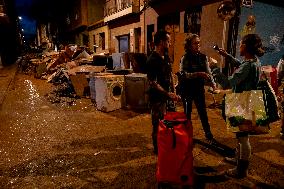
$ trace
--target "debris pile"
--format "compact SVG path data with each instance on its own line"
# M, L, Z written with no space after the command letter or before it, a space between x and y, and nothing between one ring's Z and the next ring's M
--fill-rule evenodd
M48 52L36 53L30 53L26 54L18 64L19 72L29 75L34 75L35 78L47 80L47 82L54 84L54 90L50 93L45 96L53 103L62 103L66 104L71 105L79 98L88 95L88 91L79 94L75 92L79 91L73 86L76 85L72 81L76 79L80 73L85 73L94 72L98 72L105 71L105 66L100 66L98 67L93 65L93 57L87 53L87 51L74 45L69 45L59 52L52 51ZM85 75L85 84L88 85L87 77Z
M126 75L132 73L134 69L139 71L143 70L143 64L146 60L146 55L141 53L140 54L130 53L113 53L112 55L106 54L93 54L88 52L87 48L83 47L79 47L76 45L67 45L64 49L58 52L54 51L33 52L25 55L19 63L19 71L29 75L34 75L35 78L47 80L48 83L52 83L54 86L54 90L45 96L53 103L58 103L72 105L75 103L76 99L84 97L88 99L91 95L90 88L94 87L94 82L89 82L90 79L96 75L103 74ZM123 91L124 86L123 85L121 91ZM94 98L91 97L93 103Z

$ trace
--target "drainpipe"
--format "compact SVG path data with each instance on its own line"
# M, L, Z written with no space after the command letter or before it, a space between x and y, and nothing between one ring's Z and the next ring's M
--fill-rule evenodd
M1 55L0 53L0 69L4 68L3 67Z
M144 53L147 54L146 51L147 53L147 49L146 34L146 19L145 21L146 17L146 7L145 9L146 3L145 5L146 1L144 0L144 5L143 10L144 8L144 14L143 12L144 16Z

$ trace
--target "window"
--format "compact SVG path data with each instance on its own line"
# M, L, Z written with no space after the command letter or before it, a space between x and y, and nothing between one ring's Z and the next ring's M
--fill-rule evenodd
M154 35L154 24L150 24L152 25L147 25L147 54L149 55L154 49L153 37Z
M88 46L89 42L89 36L84 34L83 35L83 44L84 46Z
M170 33L175 33L179 32L180 18L180 14L178 13L173 13L171 14L163 15L158 17L158 21L157 26L158 26L158 30L162 29L165 30Z
M96 38L94 33L93 38L93 49L95 53L96 51L96 44L97 46L96 42Z
M201 19L202 7L200 6L196 6L198 7L193 7L188 9L185 11L184 20L184 32L187 33L194 33L200 35L201 23Z
M140 28L136 28L134 29L135 37L135 48L134 52L137 53L139 52L139 50L141 42L141 28L139 27Z
M105 50L105 33L103 32L104 33L100 33L99 36L99 46L103 49L101 50Z
M120 36L118 37L119 45L119 52L129 52L129 35L122 35L124 36Z

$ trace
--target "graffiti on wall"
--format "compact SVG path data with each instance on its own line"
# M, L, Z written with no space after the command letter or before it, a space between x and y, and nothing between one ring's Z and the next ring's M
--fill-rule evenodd
M256 31L256 19L254 15L249 15L245 24L242 29L240 33L241 37L242 37L248 34L254 34Z
M184 33L194 33L200 35L201 21L202 8L199 6L197 7L193 7L189 8L185 11L184 20Z
M282 37L282 39L279 34L274 34L270 36L269 37L269 44L266 46L264 46L265 52L268 53L280 52L281 50L284 46L284 33Z
M272 45L274 47L275 51L280 51L281 38L277 35L279 34L275 34L275 35L270 36L270 45Z
M262 42L265 48L265 54L259 59L263 65L269 65L276 66L279 60L284 53L284 19L280 19L284 17L284 7L268 3L263 3L255 0L253 8L247 8L243 6L241 9L241 14L240 18L239 31L238 41L239 43L244 33L251 33L255 32L257 34L262 38ZM254 22L255 20L255 28L252 21L250 25L248 22L250 14L255 17ZM238 58L243 58L240 57L238 49L236 49Z

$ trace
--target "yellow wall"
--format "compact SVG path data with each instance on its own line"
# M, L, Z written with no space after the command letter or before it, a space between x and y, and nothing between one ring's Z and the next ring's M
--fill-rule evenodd
M138 22L122 26L111 29L110 30L110 49L111 47L114 52L119 52L119 43L117 38L118 36L130 34L130 38L129 40L130 46L129 50L130 52L134 52L135 46L135 36L134 32L132 36L130 33L136 28L141 28L141 38L139 50L140 52L144 52L144 16L142 13L140 16L140 22Z
M145 43L147 43L147 25L150 25L154 24L154 32L158 31L157 30L157 21L158 15L154 9L152 8L148 8L146 9L145 20ZM147 44L145 44L145 51L143 52L147 52L147 48L148 48Z
M201 38L201 51L206 54L206 55L215 59L219 62L221 61L221 56L211 47L215 44L216 44L220 47L222 47L223 29L224 25L224 21L217 17L217 9L221 2L217 2L219 3L216 3L205 6L202 7L201 28L200 36ZM225 43L225 50L227 45L228 27L228 23L226 23Z
M108 26L102 26L104 27L97 28L91 31L89 31L89 41L90 43L89 44L92 51L93 49L94 42L93 38L94 34L95 36L95 40L98 46L99 42L99 33L101 33L105 32L105 50L102 50L102 47L100 47L96 49L96 53L99 53L108 52L109 47L108 43L109 45L109 31Z

